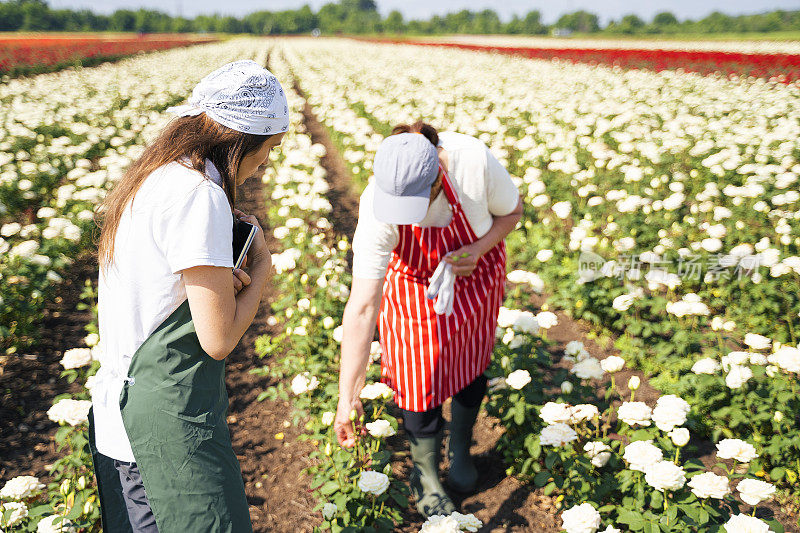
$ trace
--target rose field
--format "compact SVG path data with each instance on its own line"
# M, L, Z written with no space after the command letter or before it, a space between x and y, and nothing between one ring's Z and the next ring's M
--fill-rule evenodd
M167 49L216 40L212 37L162 34L135 36L123 34L96 35L76 34L72 35L50 34L32 34L28 35L0 34L0 74L18 74L40 72L78 63L87 65L136 53Z
M163 110L185 100L198 80L223 62L251 58L270 68L286 90L293 126L261 176L244 183L239 208L258 217L267 233L275 270L267 300L228 362L229 423L256 531L549 532L800 532L800 84L789 70L750 76L750 65L695 72L674 63L662 70L496 53L479 48L517 45L477 38L452 41L479 49L326 38L241 38L139 55L94 67L10 79L0 87L0 470L0 531L100 531L100 513L88 446L86 420L101 341L97 329L94 207L170 117ZM332 426L337 403L341 317L349 294L352 235L358 215L358 197L370 178L375 150L394 124L418 121L480 137L515 178L526 212L508 239L507 299L500 311L489 391L476 427L473 451L481 476L477 494L455 498L461 513L424 519L411 504L407 482L411 462L390 389L380 383L380 345L374 341L363 399L367 432L351 450L339 447ZM685 44L677 52L796 55L796 44L763 49ZM529 42L540 50L557 45Z

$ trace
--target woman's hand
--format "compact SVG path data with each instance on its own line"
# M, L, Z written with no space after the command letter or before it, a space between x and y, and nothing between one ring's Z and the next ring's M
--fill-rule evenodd
M251 283L251 278L244 270L240 269L236 269L233 273L233 280L234 284L235 294L237 294L245 287ZM246 255L242 265L246 267L247 257Z
M257 219L254 215L248 215L234 207L233 211L239 220L250 223L257 227L259 231L255 235L252 243L248 252L248 255L252 255L253 260L256 262L270 258L270 253L265 241L264 232Z
M483 254L479 247L472 243L449 253L443 259L451 264L455 275L462 276L470 276L475 269L479 260Z
M350 448L355 445L357 438L356 431L362 436L366 434L366 429L359 423L364 414L363 406L360 400L356 400L351 404L340 399L337 406L337 412L334 421L334 428L339 444L344 447ZM351 413L355 410L355 417L351 421Z

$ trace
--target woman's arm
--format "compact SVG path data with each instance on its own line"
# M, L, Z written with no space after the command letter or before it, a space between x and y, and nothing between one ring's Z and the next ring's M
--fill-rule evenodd
M481 257L507 236L514 229L521 218L523 211L521 198L512 212L503 216L494 216L491 228L485 235L473 243L462 247L445 257L446 261L453 265L453 271L455 275L467 276L471 275Z
M356 410L359 417L363 412L359 396L365 381L366 368L369 360L370 347L374 334L382 295L383 279L375 279L353 278L351 292L343 314L343 334L341 350L341 361L339 385L339 398L334 426L339 443L344 446L349 447L355 444L354 426L349 417L352 410Z
M258 229L245 260L251 264L249 276L231 275L230 268L207 265L199 265L182 270L188 300L197 335L203 350L216 360L222 360L231 353L255 317L272 267L270 253L266 245L262 228L255 216L245 214L235 208L234 213L239 219L255 225ZM243 288L238 290L240 283L235 278L243 279Z

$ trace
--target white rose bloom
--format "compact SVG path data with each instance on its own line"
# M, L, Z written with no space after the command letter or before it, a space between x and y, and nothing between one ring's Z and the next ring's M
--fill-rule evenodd
M618 409L618 418L622 420L630 426L651 426L652 409L643 402L623 402Z
M706 238L701 241L700 245L705 251L710 252L716 252L720 250L723 245L721 240L717 238Z
M335 413L330 411L327 411L323 413L321 417L321 421L324 426L329 426L334 422L335 418Z
M323 505L322 512L323 518L326 520L331 520L337 513L338 509L335 503L328 502Z
M553 313L548 311L544 311L537 314L535 318L540 328L545 329L549 329L554 326L558 324L557 316Z
M740 513L740 514L732 516L724 525L726 533L773 533L767 524L756 518Z
M581 341L574 340L567 343L564 350L565 354L573 357L578 355L585 347Z
M570 442L577 440L578 437L576 432L571 427L566 424L560 423L549 425L542 429L540 436L540 443L544 446L562 446Z
M658 429L665 432L671 431L674 427L683 425L686 421L687 415L690 410L690 406L686 401L675 395L665 395L658 398L655 408L652 410L652 419Z
M636 441L632 442L626 446L623 455L623 459L628 462L630 470L645 472L648 467L663 460L663 454L662 450L654 445L652 440Z
M15 525L28 516L28 510L26 505L21 502L9 502L0 504L0 527L4 528L9 528ZM10 511L10 514L6 520L2 520L3 515Z
M675 446L682 447L688 443L690 439L690 434L688 429L680 427L676 427L667 434Z
M471 533L475 533L483 526L483 522L472 514L462 514L458 512L453 512L450 516L456 520L461 531L466 531Z
M748 366L732 365L725 379L726 384L729 388L734 389L740 388L743 385L753 376L752 370Z
M7 500L18 500L25 499L38 493L45 488L44 484L40 483L38 478L33 476L17 476L6 482L0 491L0 498Z
M565 403L547 402L542 408L539 414L540 418L547 424L566 423L570 420L572 412L571 406Z
M73 527L71 523L58 515L52 515L42 519L37 526L37 533L74 533L78 530ZM55 523L57 519L59 523Z
M323 319L322 324L324 329L332 329L335 325L335 321L333 317L327 316Z
M756 452L755 448L750 444L738 439L724 439L716 444L718 459L732 459L744 463L748 463L759 456Z
M518 390L522 388L529 383L530 383L531 379L530 373L527 370L521 369L510 373L506 379L506 383L511 387Z
M391 425L389 421L382 419L380 419L373 422L367 423L365 425L370 435L376 438L383 438L388 437L393 435L397 432Z
M592 420L599 416L599 411L597 407L591 404L580 404L573 407L571 411L572 415L570 419L570 423L578 423L587 420Z
M670 461L663 460L648 467L645 472L645 481L654 488L660 492L677 490L683 487L686 481L684 469Z
M341 343L343 338L343 327L344 326L340 325L333 330L333 338L337 343Z
M419 532L420 533L460 533L461 529L458 521L454 516L438 515L433 515L424 522Z
M721 358L722 367L726 372L730 369L731 365L743 365L748 363L750 359L751 352L741 351L734 351L729 353Z
M775 486L762 480L752 479L743 479L738 483L736 487L740 494L740 498L746 503L753 506L757 505L762 501L770 499L776 491Z
M622 533L622 531L610 525L607 528L601 532L602 533Z
M65 351L60 362L64 369L71 369L83 367L89 365L92 361L92 353L90 348L73 348Z
M312 391L319 385L319 380L314 376L310 376L309 372L303 372L303 373L296 375L291 382L290 386L293 393L297 395Z
M48 418L51 420L60 424L65 423L74 426L87 422L89 409L91 408L92 402L87 400L75 400L67 398L57 401L47 412Z
M623 312L629 309L633 303L636 298L635 294L624 294L614 298L612 304L612 308L618 311Z
M392 398L394 394L393 390L387 385L383 383L378 382L365 385L360 392L360 399L373 400L380 398L387 399L387 400Z
M553 204L552 209L556 216L562 219L564 219L568 217L572 209L571 203L567 201L561 201Z
M546 262L553 257L554 253L552 250L547 249L543 249L538 251L536 255L536 259L541 262Z
M640 386L641 382L640 378L638 376L634 375L635 376L631 376L628 382L628 388L632 391L638 390Z
M604 372L599 360L593 357L586 357L575 364L569 371L581 379L602 379Z
M730 493L729 482L727 477L717 475L711 472L706 472L693 477L688 481L688 485L691 489L692 493L699 498L710 498L721 499Z
M562 528L568 533L595 533L601 525L601 517L599 512L589 503L584 503L573 507L563 512L561 516L562 522Z
M605 443L598 441L591 441L584 444L584 449L591 460L592 464L596 467L601 468L608 462L611 456L610 447Z
M696 374L714 374L718 372L721 367L719 363L713 359L708 357L696 361L692 367L691 371Z
M768 356L768 362L772 363L787 372L800 373L800 349L790 346L782 346L772 354Z
M573 390L574 387L572 383L568 381L563 381L560 386L561 390L563 394L570 394Z
M744 343L753 349L758 350L764 350L769 348L772 342L771 339L761 335L752 333L747 333L745 336Z
M377 496L381 495L389 486L389 479L387 475L380 472L372 471L362 471L360 475L357 483L360 490Z
M610 373L614 373L619 371L623 368L625 364L625 360L621 357L612 355L604 359L600 363L601 367L605 372Z

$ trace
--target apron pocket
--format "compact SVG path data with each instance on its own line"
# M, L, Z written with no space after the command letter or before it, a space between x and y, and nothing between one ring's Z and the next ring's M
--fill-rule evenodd
M159 408L160 416L162 423L157 422L156 426L161 426L157 439L163 444L162 448L163 458L171 464L175 474L180 474L192 461L195 454L202 443L213 438L215 426L210 419L209 413L202 413L198 415L191 415L169 412Z

